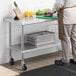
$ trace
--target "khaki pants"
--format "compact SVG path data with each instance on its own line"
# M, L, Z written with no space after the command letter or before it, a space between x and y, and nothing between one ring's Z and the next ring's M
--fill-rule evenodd
M76 61L76 24L64 24L64 37L63 35L64 39L65 40L61 40L62 48L62 61L66 63L70 62L69 61L70 49L71 51L70 47L70 43L71 41L72 53L74 61Z

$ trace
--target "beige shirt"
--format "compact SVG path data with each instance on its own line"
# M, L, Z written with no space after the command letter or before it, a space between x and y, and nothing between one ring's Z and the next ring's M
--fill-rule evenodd
M64 9L63 18L64 25L65 24L76 24L76 7L72 7L74 8L70 8ZM56 0L56 2L54 6L53 11L57 11L61 8L65 7L69 7L76 6L76 0ZM65 1L66 1L66 2L65 3Z

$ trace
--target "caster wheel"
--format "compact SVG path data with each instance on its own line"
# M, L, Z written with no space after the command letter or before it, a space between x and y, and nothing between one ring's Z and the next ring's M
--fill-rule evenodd
M14 59L12 58L10 58L10 62L9 60L10 65L14 65Z
M24 64L23 63L22 69L23 71L27 70L27 66Z

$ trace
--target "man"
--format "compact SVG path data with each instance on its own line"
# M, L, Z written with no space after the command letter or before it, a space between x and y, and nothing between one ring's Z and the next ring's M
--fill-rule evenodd
M70 60L70 62L76 64L76 0L56 0L56 2L53 9L52 13L55 13L53 12L58 11L62 9L63 11L63 25L62 25L64 33L63 34L63 38L61 38L62 52L62 59L61 60L57 60L55 61L57 65L58 64L65 64L69 63L69 57L70 53L69 55L70 51L70 46L69 41L71 41L71 45L72 49L73 59Z

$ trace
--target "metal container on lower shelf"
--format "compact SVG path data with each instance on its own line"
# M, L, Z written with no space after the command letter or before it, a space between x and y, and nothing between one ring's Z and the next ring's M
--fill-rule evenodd
M30 43L28 44L36 45L38 47L45 45L50 44L54 42L54 32L45 31L41 31L39 32L31 33L24 36L28 38L25 38L26 40L25 44L26 43Z

